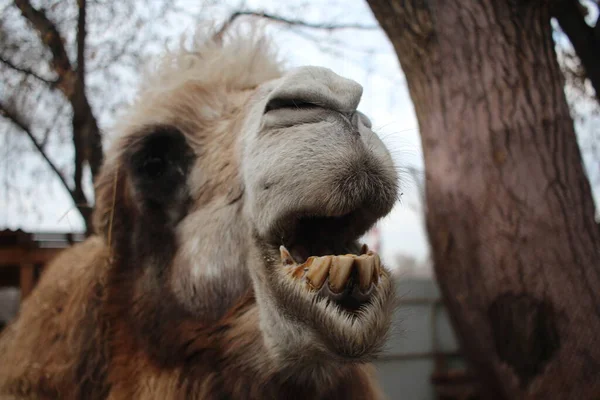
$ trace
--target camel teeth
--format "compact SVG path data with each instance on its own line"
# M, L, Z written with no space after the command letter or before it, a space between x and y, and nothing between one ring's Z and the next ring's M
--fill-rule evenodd
M373 253L373 282L377 283L382 273L381 261L379 256L377 253Z
M354 258L347 256L334 256L332 261L331 266L329 273L329 285L333 293L338 293L342 292L346 285L351 273L354 260Z
M307 271L309 269L303 264L292 268L291 274L295 279L299 279L303 277Z
M375 260L375 256L369 256L365 254L356 257L355 262L358 272L359 283L359 287L363 292L369 289L374 276Z
M316 257L309 266L309 269L306 276L307 281L311 289L315 290L321 288L327 277L329 273L332 260L332 256L325 256L323 257Z
M281 246L280 247L280 253L281 261L283 265L291 265L296 264L296 263L289 251L283 245Z
M367 244L363 244L361 247L359 254L359 255L363 255L368 253L367 252L369 251L369 248Z

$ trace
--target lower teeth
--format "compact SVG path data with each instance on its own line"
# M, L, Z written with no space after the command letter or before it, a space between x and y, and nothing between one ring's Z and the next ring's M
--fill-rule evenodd
M341 255L329 255L317 257L313 256L309 257L304 263L298 264L284 245L280 247L281 263L288 271L291 276L296 279L300 279L305 282L310 290L320 290L326 280L328 280L329 289L335 293L342 293L347 287L352 276L354 276L359 288L363 292L369 291L372 284L377 284L381 271L381 263L378 255L368 249L367 245L363 245L361 251L360 255L351 254Z

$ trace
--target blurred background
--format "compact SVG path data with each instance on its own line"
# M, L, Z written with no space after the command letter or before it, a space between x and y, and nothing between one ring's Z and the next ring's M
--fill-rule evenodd
M84 239L94 203L93 180L106 149L113 139L111 128L134 97L143 69L166 48L178 47L183 35L192 36L196 26L234 24L261 21L287 66L313 65L324 66L363 85L364 93L359 109L371 118L375 130L390 149L401 174L402 197L391 214L366 235L365 241L378 251L397 276L403 299L397 318L403 329L392 337L388 351L378 365L386 390L394 399L401 389L405 399L448 398L476 398L476 385L467 373L435 281L433 264L425 226L425 170L419 128L409 90L396 51L366 2L329 0L309 1L161 1L87 1L83 20L78 0L32 0L33 11L27 16L17 2L0 0L0 226L3 249L0 282L4 287L0 315L5 324L18 310L19 299L31 290L48 259L59 249ZM557 13L552 20L554 44L565 84L564 90L575 126L576 135L596 206L600 203L600 107L591 79L571 42L585 39L585 29L575 39L564 31L576 23ZM564 2L576 7L578 17L596 36L595 58L600 57L600 40L597 0ZM36 249L35 262L18 266L22 249Z

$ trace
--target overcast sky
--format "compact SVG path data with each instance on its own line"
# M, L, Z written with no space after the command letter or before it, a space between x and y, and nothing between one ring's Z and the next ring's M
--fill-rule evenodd
M365 31L347 30L331 33L302 29L291 29L274 26L267 31L273 37L282 57L290 67L305 65L316 65L330 68L340 75L353 79L363 85L364 93L359 109L369 116L373 122L374 128L388 146L400 171L403 199L387 218L381 221L379 228L382 244L382 254L389 264L393 262L395 253L403 253L424 261L428 254L428 248L419 199L419 188L412 180L407 168L423 169L422 155L416 118L396 56L382 30ZM0 228L20 228L31 231L49 230L62 231L82 230L82 221L72 204L57 182L46 183L43 190L37 190L26 182L10 182L14 186L21 187L31 192L19 201L7 196L0 196ZM358 22L365 25L377 24L366 4L356 1L348 8L348 2L318 2L319 6L306 6L306 2L299 3L289 2L283 11L280 2L255 0L246 2L248 8L285 14L289 17L301 18L310 21ZM161 27L169 37L175 39L183 33L192 31L195 23L195 18L180 18ZM593 107L582 105L580 109L587 117L576 126L584 143L587 134L600 126L598 117L591 117ZM231 6L220 5L210 10L214 18L222 18L230 12ZM600 176L599 164L586 155L587 165L594 177ZM110 135L111 116L103 116L100 121L105 121L103 128ZM9 149L6 136L5 143L0 144L0 156ZM0 163L0 180L12 179L3 173ZM39 162L28 155L25 162L34 164ZM599 185L595 183L596 199L600 199ZM200 2L182 2L192 8ZM134 88L119 88L129 90L133 96Z

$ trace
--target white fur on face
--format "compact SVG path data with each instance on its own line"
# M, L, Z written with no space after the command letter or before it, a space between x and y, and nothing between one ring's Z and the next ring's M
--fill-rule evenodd
M249 275L246 266L248 254L247 247L248 230L240 217L239 204L228 205L212 204L187 216L178 227L178 235L181 246L174 261L171 279L171 285L176 296L182 304L196 315L213 320L224 314L250 287Z
M249 232L255 231L262 236L267 236L275 220L290 212L307 212L328 215L343 215L365 202L365 194L374 187L389 185L387 193L395 199L396 174L389 154L377 136L369 128L370 122L356 111L363 88L355 82L338 76L326 68L306 67L292 71L282 78L267 82L256 90L249 100L244 123L239 123L240 131L228 133L237 136L238 147L233 152L223 153L216 147L202 155L190 175L190 192L199 197L215 177L207 176L207 160L230 156L242 158L230 162L239 165L238 175L244 192L239 204L226 207L224 198L213 201L190 214L178 226L180 248L175 259L171 285L180 301L197 314L211 319L223 314L249 286L247 250L253 243ZM304 110L282 108L265 114L265 106L275 99L309 101L317 107ZM236 124L213 123L221 133ZM343 186L347 179L353 180L353 186ZM373 177L371 169L377 169L377 176Z
M285 215L340 216L359 210L370 212L367 222L371 224L390 210L396 200L397 178L390 154L370 128L370 121L356 110L362 94L362 86L322 67L302 67L284 74L264 41L240 37L222 46L208 41L192 51L168 55L148 80L134 109L126 119L125 136L134 135L142 127L158 124L173 126L184 135L197 158L187 178L187 191L191 204L187 215L175 224L177 248L169 273L169 286L178 302L198 320L210 322L224 315L246 291L254 289L259 309L262 337L276 363L299 359L310 363L326 354L331 362L351 358L361 361L369 360L382 343L389 325L393 300L392 286L386 277L375 292L373 301L354 319L324 299L316 299L272 270L273 262L259 249L265 242L274 246L279 239L270 236L275 226Z
M244 130L242 168L246 194L246 211L260 235L267 235L276 220L287 213L296 211L331 216L343 215L355 208L363 202L370 186L380 184L389 186L389 196L395 196L397 177L390 154L377 136L369 128L370 122L363 116L355 117L363 88L355 82L338 76L328 69L315 67L297 68L277 81L269 83L270 93L254 97L257 103L253 108ZM315 105L306 109L289 107L264 114L260 113L272 102L279 99ZM363 179L352 187L343 185L346 178ZM375 168L378 173L376 177L372 173Z

